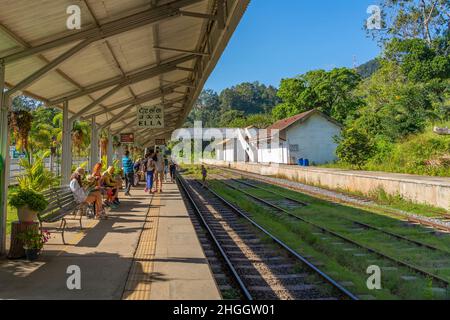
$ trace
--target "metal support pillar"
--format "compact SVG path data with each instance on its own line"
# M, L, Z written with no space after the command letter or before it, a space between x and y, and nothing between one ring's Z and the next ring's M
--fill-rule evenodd
M0 255L6 254L6 233L7 211L7 202L9 179L9 131L8 122L9 100L5 92L5 65L3 60L0 60Z
M91 140L90 153L89 162L90 168L89 166L88 171L91 171L94 166L99 160L99 132L98 127L96 123L95 117L92 117L91 124Z
M71 134L73 122L70 121L69 116L69 104L66 100L63 105L63 128L62 149L61 172L61 185L68 185L70 181L71 172L72 168L72 143Z
M108 137L107 154L107 165L110 166L113 164L114 157L113 142L113 137L109 129L108 132Z

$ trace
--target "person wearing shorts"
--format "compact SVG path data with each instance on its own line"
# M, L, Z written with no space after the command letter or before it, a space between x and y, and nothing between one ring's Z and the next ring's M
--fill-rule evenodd
M102 201L101 196L99 192L90 192L89 194L84 190L82 182L82 178L85 172L83 168L78 168L75 172L71 177L71 180L69 186L73 194L75 201L80 204L84 203L89 204L94 204L95 208L96 216L97 219L105 219L107 218L106 214L102 205Z

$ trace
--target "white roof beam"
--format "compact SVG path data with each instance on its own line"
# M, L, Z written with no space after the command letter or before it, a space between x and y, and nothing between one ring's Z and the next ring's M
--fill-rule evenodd
M48 73L52 71L65 61L66 61L86 47L93 42L90 40L84 40L55 59L23 80L8 91L8 95L11 95L18 91L25 89L32 84L37 81Z
M123 85L117 85L106 93L100 97L78 112L73 115L70 120L72 121L76 120L83 114L88 111L89 111L94 108L98 105L103 101L115 94L119 91L125 86Z
M109 88L113 86L120 85L123 87L129 85L157 76L161 74L166 73L177 70L177 65L181 63L186 62L195 58L195 55L188 55L164 63L155 67L145 69L136 73L123 77L110 79L97 83L85 88L82 90L68 95L64 97L52 99L50 101L51 105L59 104L66 100L72 100L86 95L95 92Z
M72 33L30 48L22 50L16 53L0 57L8 64L14 61L38 54L47 50L62 46L76 41L89 39L93 42L108 38L143 26L156 23L175 17L180 16L180 9L203 1L204 0L178 0L143 11L139 13L135 14L103 24L97 27L93 27L76 33Z
M119 102L113 105L105 107L105 110L83 116L83 118L89 118L93 116L98 116L130 105L138 105L145 102L157 99L163 96L174 92L172 91L178 86L171 86L161 89L153 90L147 94L139 96L136 98L131 98L121 102Z
M162 50L166 51L170 51L182 53L187 53L196 55L201 56L209 56L209 54L207 53L196 51L186 50L182 49L165 47L159 46L154 46L154 49Z
M127 108L100 126L99 126L98 130L101 130L107 127L113 123L121 119L127 115L130 111L130 109L134 106L130 106L130 108Z

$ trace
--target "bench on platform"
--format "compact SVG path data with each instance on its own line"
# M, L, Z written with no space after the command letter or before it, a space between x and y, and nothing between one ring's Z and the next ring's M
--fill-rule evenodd
M83 229L82 222L82 217L87 215L88 211L92 211L94 209L86 204L81 204L77 203L69 187L60 187L47 190L43 194L45 198L49 203L46 209L38 214L39 225L42 233L43 223L53 223L61 221L58 231L61 232L63 243L66 244L64 236L64 232L67 225L67 221L70 220L79 221L81 231Z

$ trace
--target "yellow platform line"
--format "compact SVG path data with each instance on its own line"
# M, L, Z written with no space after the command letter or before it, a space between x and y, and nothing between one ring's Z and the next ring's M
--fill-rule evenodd
M160 210L159 207L161 200L160 196L154 196L151 202L150 208L147 215L133 259L132 265L128 276L122 299L127 300L150 300L152 276L154 264L153 261L155 254L157 238L157 230Z

